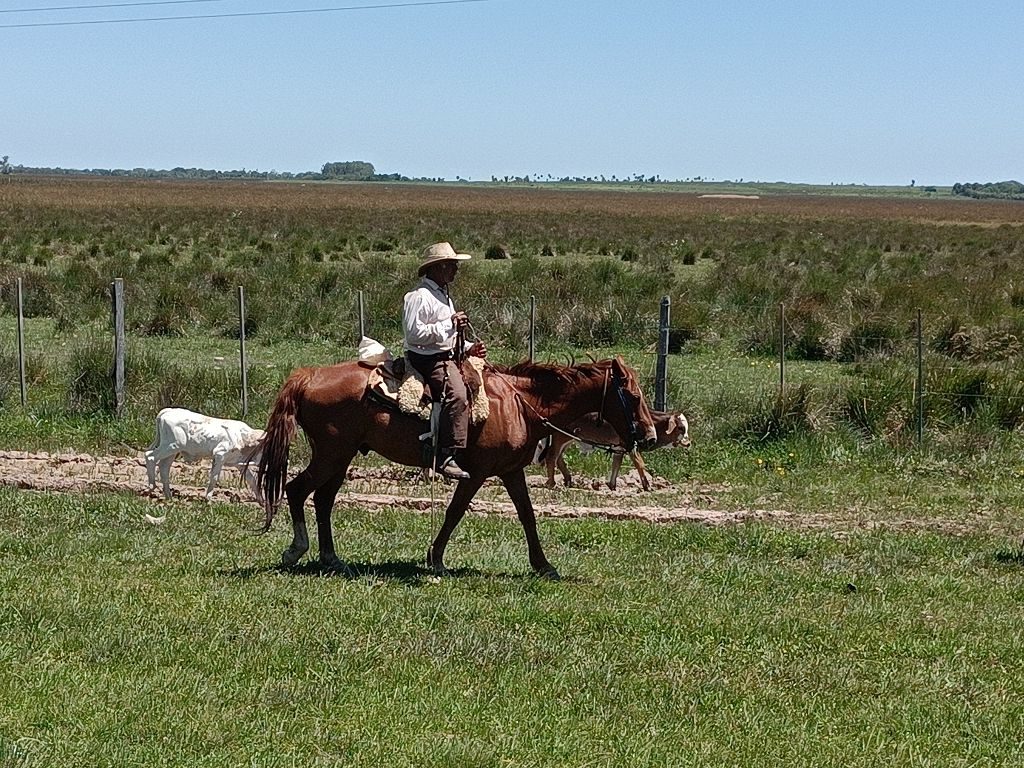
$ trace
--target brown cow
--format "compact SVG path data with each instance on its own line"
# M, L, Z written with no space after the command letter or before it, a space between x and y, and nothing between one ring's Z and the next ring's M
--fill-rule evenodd
M606 421L600 421L599 413L589 413L572 423L566 431L576 435L576 440L566 435L555 432L548 439L550 444L538 452L537 463L545 465L548 477L546 487L555 488L555 468L560 469L566 487L571 487L572 480L564 459L564 452L570 444L577 441L581 443L585 452L597 444L621 446L621 441L615 431ZM690 447L688 421L682 413L651 410L657 435L655 447L675 446ZM606 483L611 490L615 489L625 451L619 450L613 453L612 464ZM643 490L650 490L650 482L642 461L636 453L630 453L631 458L640 476Z

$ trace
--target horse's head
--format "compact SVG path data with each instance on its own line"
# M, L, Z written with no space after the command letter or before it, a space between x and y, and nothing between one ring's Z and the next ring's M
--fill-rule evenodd
M604 417L620 436L627 450L632 450L635 446L642 449L652 447L656 444L657 436L653 418L638 381L636 373L624 362L620 355L610 361L609 380L601 406Z

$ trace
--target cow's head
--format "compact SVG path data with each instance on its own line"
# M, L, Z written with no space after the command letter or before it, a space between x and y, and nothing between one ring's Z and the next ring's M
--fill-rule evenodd
M664 432L661 431L662 423L660 422L656 425L658 429L658 445L677 447L690 447L691 443L687 418L681 413L667 413L664 423Z

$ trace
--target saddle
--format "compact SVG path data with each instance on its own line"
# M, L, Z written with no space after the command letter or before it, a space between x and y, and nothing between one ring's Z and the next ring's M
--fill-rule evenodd
M404 413L429 422L433 403L430 391L423 377L402 358L379 361L370 371L367 385L370 395L379 401ZM470 422L474 424L483 423L489 414L489 402L483 382L484 359L479 357L467 357L462 368L463 376L470 399Z

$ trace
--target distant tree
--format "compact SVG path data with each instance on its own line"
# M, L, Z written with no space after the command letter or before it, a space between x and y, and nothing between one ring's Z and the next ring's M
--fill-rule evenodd
M326 163L322 166L321 173L325 178L334 179L359 180L366 180L375 175L374 166L370 163L362 161L346 161L344 162L332 162Z
M0 174L7 175L10 173L9 155L4 155L0 161Z

